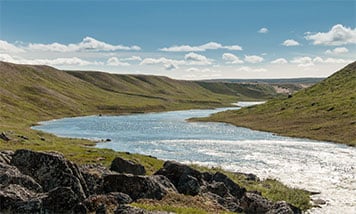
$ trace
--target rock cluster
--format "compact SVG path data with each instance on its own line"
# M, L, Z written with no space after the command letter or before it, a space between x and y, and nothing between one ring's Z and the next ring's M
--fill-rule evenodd
M111 171L101 165L84 165L80 167L64 158L60 153L36 152L28 150L18 150L14 152L8 151L0 151L0 213L126 213L166 213L164 212L151 212L128 205L132 202L142 198L159 200L169 193L179 193L189 195L201 195L215 201L227 210L234 212L255 213L300 213L300 210L284 202L273 202L269 201L258 194L249 192L235 183L225 175L221 173L202 173L188 166L174 162L167 161L161 169L151 176L144 176L144 167L127 160L117 158L112 162Z

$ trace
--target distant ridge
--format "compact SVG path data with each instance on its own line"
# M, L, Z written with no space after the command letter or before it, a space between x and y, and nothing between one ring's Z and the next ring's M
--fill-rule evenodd
M353 62L324 80L317 84L294 94L292 97L284 99L276 99L269 101L265 104L235 111L222 112L201 120L206 120L226 122L255 129L274 132L283 135L312 138L313 139L330 141L356 146L356 62Z
M213 79L201 80L201 82L217 82L236 83L259 83L278 84L313 84L317 83L321 81L326 78L283 78L279 79Z

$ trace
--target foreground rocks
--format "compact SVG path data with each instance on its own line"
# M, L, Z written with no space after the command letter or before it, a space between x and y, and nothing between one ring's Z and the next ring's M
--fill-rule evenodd
M110 170L101 165L84 165L79 167L75 164L65 159L60 153L36 152L28 150L18 150L14 152L8 151L0 151L0 213L126 213L166 213L164 212L151 212L129 206L131 202L141 199L161 200L166 195L172 193L204 197L217 203L226 210L234 212L255 213L301 213L299 209L284 202L272 202L255 193L248 192L222 173L202 173L188 166L174 162L167 161L161 169L151 176L145 176L144 167L140 165L117 157L113 162Z

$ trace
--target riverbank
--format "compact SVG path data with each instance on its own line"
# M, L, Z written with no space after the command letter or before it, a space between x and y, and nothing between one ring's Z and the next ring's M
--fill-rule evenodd
M84 139L61 138L40 131L32 130L28 128L13 127L4 133L10 140L8 141L0 140L0 146L1 150L16 150L25 148L37 151L54 151L62 153L68 159L80 165L98 163L108 167L115 157L121 157L141 164L145 167L147 175L151 175L158 170L163 167L164 161L148 156L123 152L116 152L112 150L94 148L95 143ZM209 171L213 173L218 172L222 172L226 174L238 184L250 191L257 191L261 192L263 196L268 198L273 201L284 200L302 209L306 209L310 207L309 192L288 187L275 180L270 180L254 181L246 180L246 177L219 169L211 169L204 167L193 166L205 171ZM161 203L157 201L150 205L150 209L169 209L164 207L166 202ZM186 205L180 204L184 207L178 209L190 209L187 203ZM148 201L142 202L142 203L147 205ZM182 208L187 206L189 208Z
M154 213L136 207L143 207L150 210L172 211L179 213L226 213L230 212L259 213L301 213L301 210L283 201L274 202L266 199L257 191L249 191L237 184L226 175L220 172L201 172L188 166L168 161L152 175L146 177L145 169L142 165L117 157L111 163L110 169L98 164L88 164L80 166L65 159L60 153L36 152L22 149L14 152L0 151L0 175L2 179L2 184L0 188L0 211L14 213L84 213L93 212L126 213ZM251 181L259 179L249 175L240 175L245 176L244 180ZM190 203L190 207L185 206Z
M206 118L198 118L192 119L192 121L217 122L224 122L239 126L258 130L271 132L286 136L306 138L317 140L326 141L344 144L351 146L356 146L356 103L355 99L356 95L356 62L348 65L321 82L311 87L296 93L285 99L273 99L264 104L241 109L242 110L221 112Z
M88 75L96 74L98 78L81 79L64 71L59 70L46 66L18 65L10 63L0 62L0 74L6 81L0 81L0 151L8 150L15 151L21 149L28 149L34 151L58 152L63 154L65 158L79 165L88 164L101 164L108 167L115 157L120 157L140 163L145 167L147 175L151 175L163 166L163 161L149 156L119 152L108 149L102 149L94 148L95 142L83 139L61 138L54 135L30 129L30 127L41 121L69 117L90 115L161 111L198 108L209 108L225 106L237 100L235 96L227 96L213 93L193 83L186 81L178 81L163 77L158 77L134 75L112 75L99 72ZM262 192L268 192L279 200L287 200L303 209L309 206L309 194L303 191L299 192L274 180L277 185L263 185L263 183L257 183Z

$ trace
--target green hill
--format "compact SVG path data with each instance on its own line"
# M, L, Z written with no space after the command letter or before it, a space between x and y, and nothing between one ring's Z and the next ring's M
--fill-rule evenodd
M356 63L355 61L321 82L309 88L300 91L294 94L291 98L281 99L274 99L262 105L245 108L235 111L229 111L215 114L208 118L198 119L202 121L218 121L231 123L235 125L247 127L260 130L269 131L288 136L304 137L313 139L330 141L356 146Z
M32 123L42 120L57 118L65 116L74 116L103 113L122 113L156 111L193 108L202 108L222 106L236 101L236 97L213 93L193 82L173 80L166 77L135 75L118 75L99 72L85 72L63 71L46 66L18 65L4 62L0 62L0 73L2 80L0 83L0 128L14 124L18 125L23 124L27 126Z

